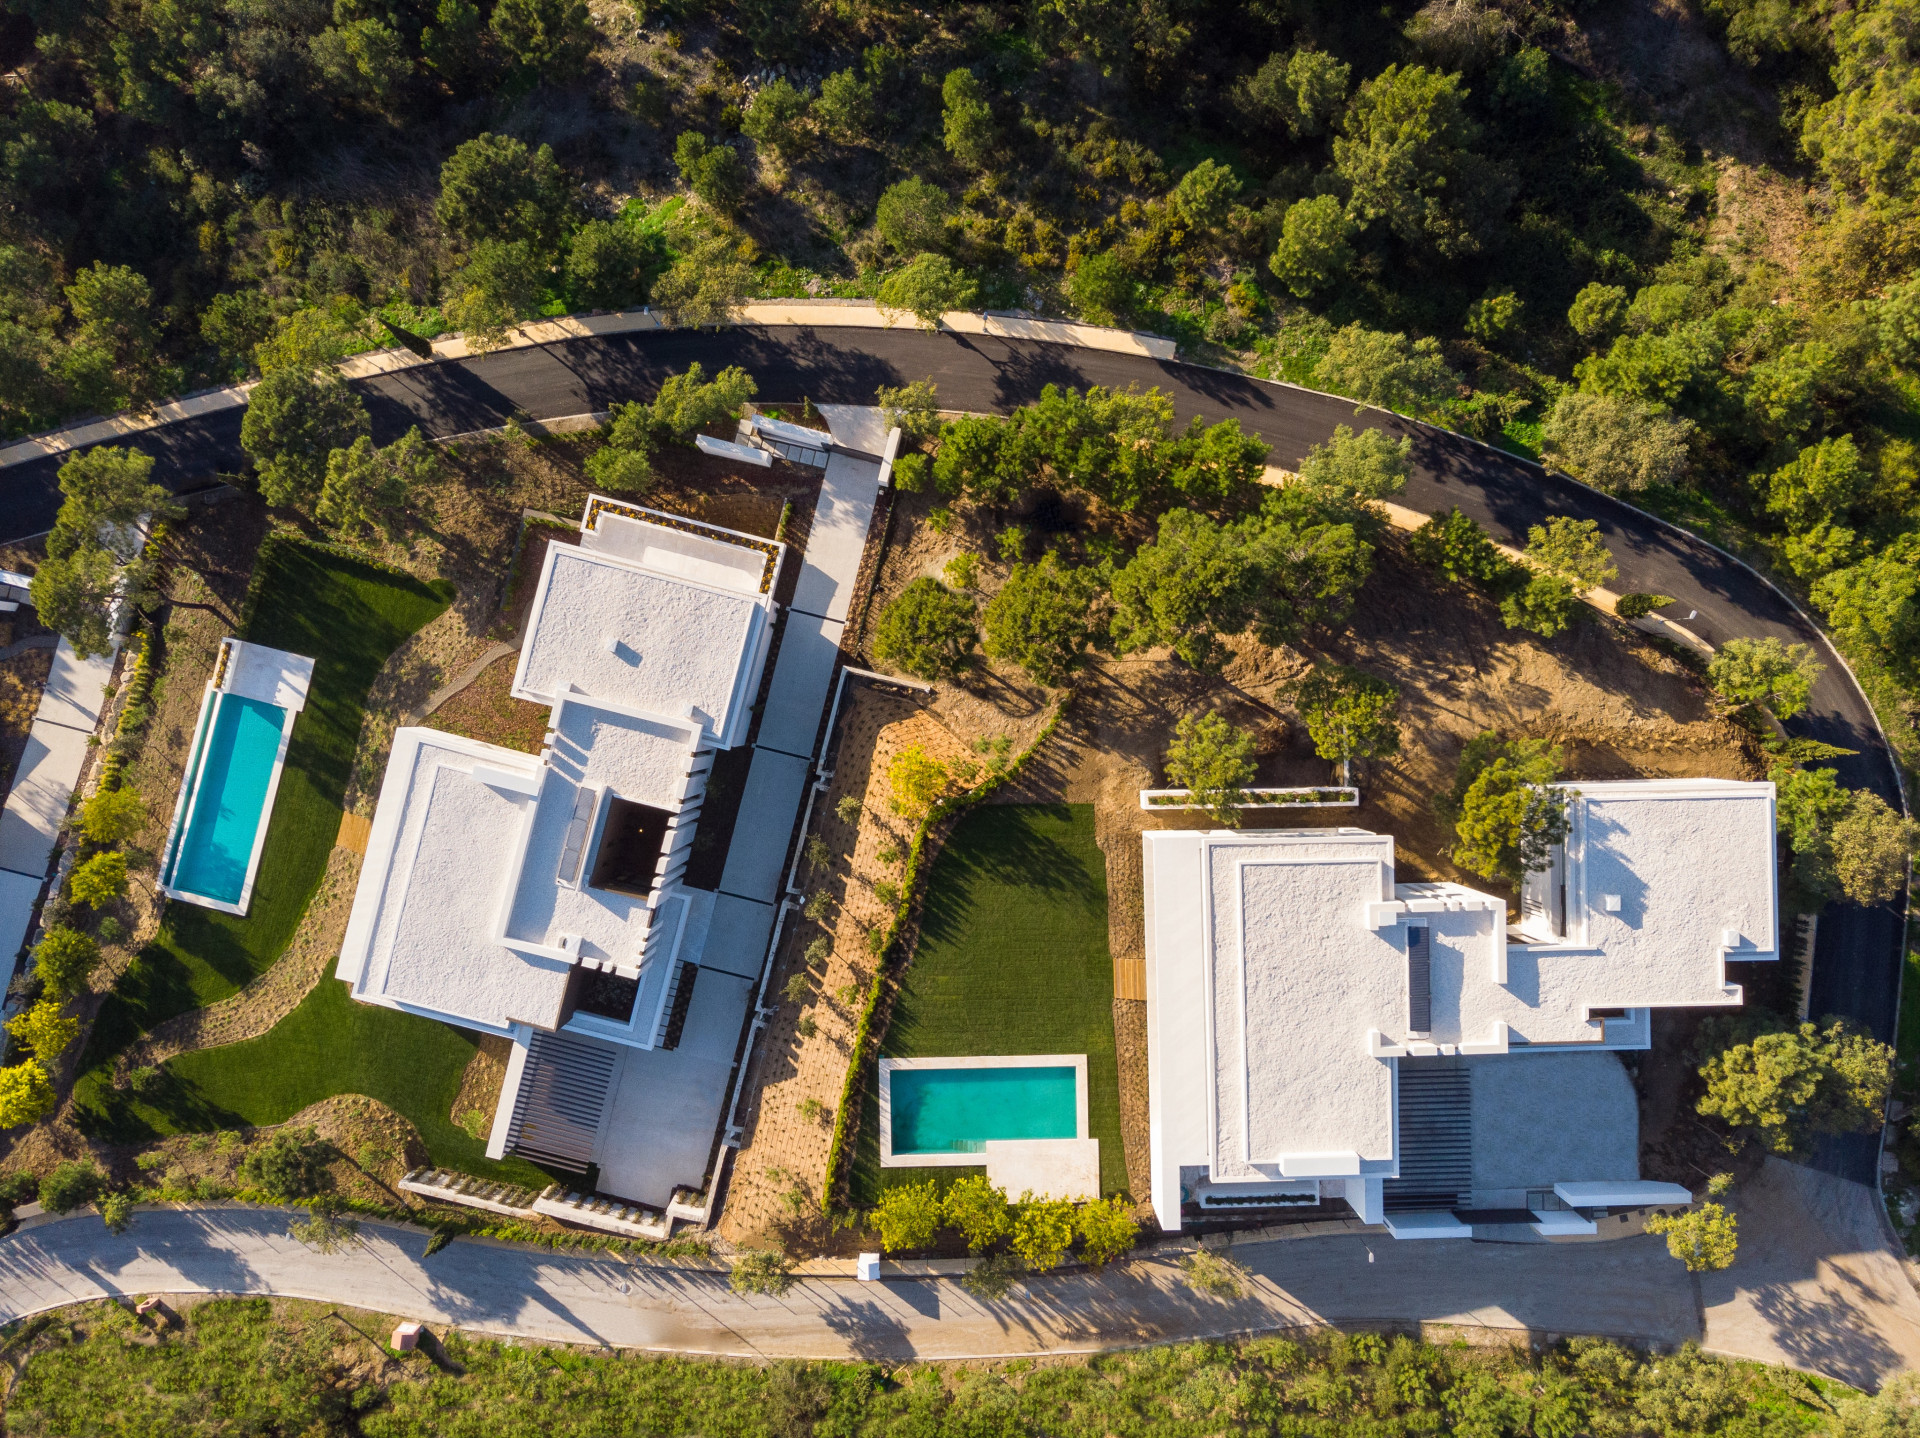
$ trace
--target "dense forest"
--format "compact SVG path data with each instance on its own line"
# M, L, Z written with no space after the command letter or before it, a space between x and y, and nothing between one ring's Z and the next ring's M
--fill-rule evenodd
M1805 591L1850 647L1898 674L1920 651L1914 369L1920 362L1914 0L1444 0L1363 8L1327 0L1057 0L1031 5L595 0L7 0L0 32L0 431L16 434L301 361L461 328L484 343L520 317L649 303L684 321L714 321L750 295L866 295L924 317L964 303L1061 313L1169 332L1194 356L1365 398L1549 460L1760 555Z

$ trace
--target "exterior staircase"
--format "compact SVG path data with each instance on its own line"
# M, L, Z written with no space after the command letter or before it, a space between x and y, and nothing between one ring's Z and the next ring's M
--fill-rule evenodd
M550 1168L585 1174L593 1161L594 1148L608 1100L619 1054L615 1046L564 1034L537 1032L532 1036L510 1123L506 1149Z
M1417 1059L1398 1059L1398 1142L1401 1177L1384 1181L1383 1208L1389 1213L1453 1209L1467 1204L1472 1186L1471 1073L1461 1060L1448 1058Z

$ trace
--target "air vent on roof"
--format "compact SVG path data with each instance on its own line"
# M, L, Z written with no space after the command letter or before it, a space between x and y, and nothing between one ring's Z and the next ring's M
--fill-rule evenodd
M1425 926L1408 928L1408 1028L1415 1034L1425 1034L1431 1030L1431 960L1430 929Z

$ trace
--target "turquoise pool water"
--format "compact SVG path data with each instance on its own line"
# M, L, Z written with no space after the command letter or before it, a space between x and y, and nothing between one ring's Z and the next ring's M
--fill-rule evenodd
M170 887L225 903L240 903L272 776L286 714L281 706L228 693L221 695L196 773L192 816L174 855Z
M1078 1137L1077 1070L1072 1065L986 1068L894 1069L890 1074L892 1152L896 1154L980 1152L987 1140L1032 1139L1072 1139Z

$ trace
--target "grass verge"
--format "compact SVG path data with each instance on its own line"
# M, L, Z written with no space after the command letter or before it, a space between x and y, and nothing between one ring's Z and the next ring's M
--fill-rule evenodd
M171 902L154 939L140 952L104 1003L89 1036L76 1089L76 1119L90 1136L130 1141L156 1132L142 1110L111 1089L113 1059L139 1036L169 1018L228 997L270 967L286 949L325 871L338 827L369 688L396 647L445 608L452 595L444 581L429 584L326 548L276 536L261 549L244 633L248 640L316 658L308 704L295 723L248 914L243 918ZM147 796L156 808L171 809L170 796Z
M910 964L901 972L879 1055L912 1058L1085 1052L1088 1058L1089 1133L1101 1143L1102 1191L1119 1192L1128 1186L1120 1123L1104 856L1096 844L1092 805L996 805L979 806L962 818L941 849L928 879L919 939ZM872 1206L883 1189L898 1183L949 1180L971 1169L879 1167L877 1084L863 1082L863 1114L848 1194L856 1207Z

